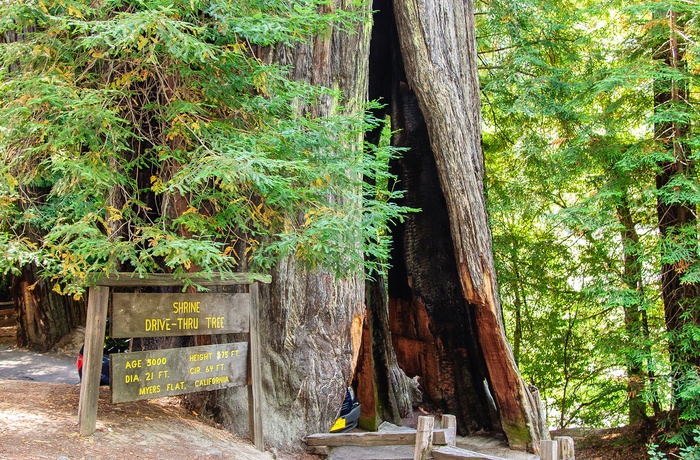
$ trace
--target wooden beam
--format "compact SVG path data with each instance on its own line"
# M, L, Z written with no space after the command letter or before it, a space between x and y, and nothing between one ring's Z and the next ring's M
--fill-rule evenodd
M457 448L450 446L436 448L432 450L433 459L438 460L457 460L461 459L478 460L506 460L502 458L467 450Z
M416 437L416 441L414 449L414 460L428 460L431 456L433 441L434 416L419 416Z
M83 351L84 361L81 384L78 417L79 431L81 435L88 436L95 432L96 423L104 341L109 292L109 287L95 287L89 289L85 335L85 343Z
M558 458L561 460L575 460L575 451L574 442L573 438L566 436L557 436L553 439L557 442L558 448Z
M356 446L360 447L367 446L415 445L416 439L416 430L408 430L404 431L378 432L325 433L308 435L305 443L309 446L326 446L330 447L349 446ZM446 445L446 430L442 429L433 430L433 444L440 445Z
M447 441L447 445L452 447L456 447L456 416L448 414L443 414L441 420L442 428L446 429Z
M249 285L250 304L249 325L249 349L250 371L249 376L250 380L249 393L249 427L251 439L258 450L264 451L264 443L262 417L262 401L263 397L262 382L262 374L260 344L259 331L259 291L257 282Z
M94 283L99 286L123 287L160 286L182 286L187 283L191 283L202 286L219 286L249 284L257 282L268 284L272 281L269 275L250 273L214 273L209 277L198 274L185 274L177 276L163 273L143 275L127 272L120 272L101 277Z
M540 456L541 460L558 460L558 446L557 441L543 440L540 443Z

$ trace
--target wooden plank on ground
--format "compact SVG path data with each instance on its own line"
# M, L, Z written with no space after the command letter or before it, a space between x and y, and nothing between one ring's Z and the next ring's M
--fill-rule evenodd
M433 449L432 451L433 459L438 460L456 460L460 459L479 460L504 460L503 458L480 453L450 446Z
M348 446L378 446L401 445L415 445L416 439L416 430L405 431L385 432L363 432L341 433L323 433L308 435L305 443L309 446L327 446L331 447ZM438 445L446 445L446 430L443 429L433 430L433 444Z

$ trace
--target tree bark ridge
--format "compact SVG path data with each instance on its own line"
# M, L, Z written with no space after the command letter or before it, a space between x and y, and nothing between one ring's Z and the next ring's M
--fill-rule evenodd
M394 8L408 84L415 93L426 121L442 187L448 209L454 250L464 296L476 313L479 341L485 357L491 386L503 427L512 448L537 451L540 438L547 435L541 424L536 403L519 374L510 348L505 337L495 279L491 242L483 190L483 156L480 145L480 105L475 46L473 6L472 1L394 0Z

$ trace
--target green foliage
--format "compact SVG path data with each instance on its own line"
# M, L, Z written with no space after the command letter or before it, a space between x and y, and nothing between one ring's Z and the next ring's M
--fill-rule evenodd
M640 395L627 387L633 374L642 378L642 398L649 415L678 401L679 394L671 394L682 385L670 378L668 341L688 351L698 349L693 334L697 310L690 310L682 333L666 334L659 276L662 262L679 269L684 284L697 282L697 223L675 227L659 238L657 204L694 206L699 202L697 170L691 169L657 189L654 177L678 156L658 134L660 125L689 127L676 142L693 161L697 156L698 137L697 84L697 31L698 6L693 2L598 2L556 3L534 0L523 3L489 2L477 16L485 119L484 148L487 159L488 196L504 317L523 375L537 385L544 397L551 424L613 425L626 418L626 400ZM670 65L659 60L658 36L668 44L670 33L683 42L684 65ZM676 91L687 86L689 97L658 104L653 97L665 88ZM667 13L676 8L676 17Z
M0 35L9 39L0 45L0 176L0 271L7 273L31 262L38 264L44 276L56 281L55 290L79 295L95 276L123 269L143 274L165 270L179 275L194 269L208 273L248 269L268 272L280 258L294 255L308 267L328 267L338 276L362 273L365 253L386 253L386 239L377 237L388 220L401 218L403 211L362 183L364 174L387 174L376 152L363 150L357 139L377 121L343 108L342 94L289 79L289 69L263 62L250 52L254 46L301 44L334 28L349 28L362 17L353 11L324 12L323 1L282 2L278 1L109 1L98 3L28 0L0 4ZM336 109L325 117L315 117L302 108L323 103Z
M673 454L672 458L680 458L686 460L700 460L700 429L695 429L693 442L679 449L678 455ZM669 458L665 453L661 452L659 445L650 443L648 452L650 460L661 460Z

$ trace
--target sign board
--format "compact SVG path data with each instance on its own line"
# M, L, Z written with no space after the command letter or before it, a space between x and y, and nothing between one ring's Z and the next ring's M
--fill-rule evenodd
M259 450L264 450L261 402L263 398L259 329L259 293L257 281L270 282L269 277L253 274L221 274L209 277L188 274L187 278L177 278L171 274L154 274L146 279L132 273L117 273L112 277L103 277L89 288L83 370L78 411L78 427L81 435L91 435L96 430L96 424L105 329L111 287L157 287L182 286L188 284L211 286L245 285L246 294L199 293L158 294L152 293L113 293L110 336L115 337L150 337L247 333L248 342L116 354L110 355L112 401L115 403L244 385L248 387L250 438Z
M168 294L146 293L112 293L111 329L110 334L114 338L175 336L221 334L249 331L250 294L202 293L186 293Z
M215 345L110 354L111 390L112 403L116 403L177 395L197 391L206 391L247 384L248 342Z

